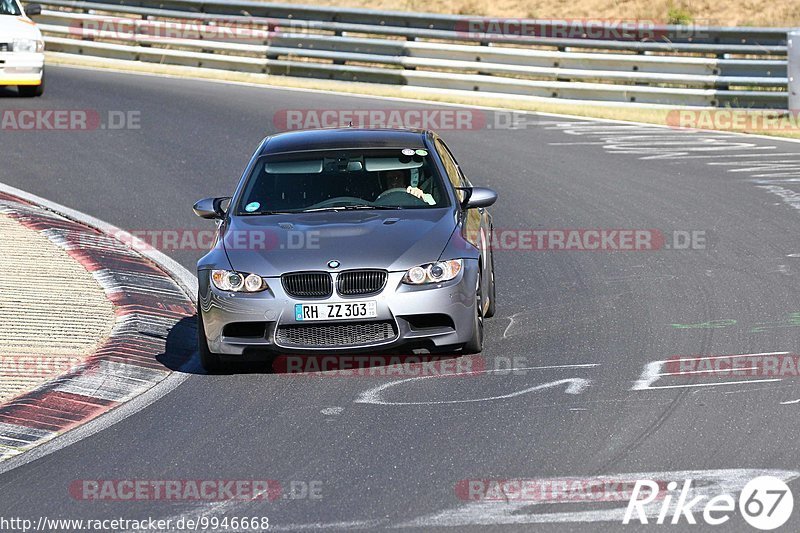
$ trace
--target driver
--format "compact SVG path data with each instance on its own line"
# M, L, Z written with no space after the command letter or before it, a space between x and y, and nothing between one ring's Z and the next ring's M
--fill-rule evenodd
M408 171L404 169L386 170L383 175L383 181L385 185L385 192L395 189L405 189L406 192L422 200L430 205L435 205L437 201L429 194L425 193L417 187L411 187Z

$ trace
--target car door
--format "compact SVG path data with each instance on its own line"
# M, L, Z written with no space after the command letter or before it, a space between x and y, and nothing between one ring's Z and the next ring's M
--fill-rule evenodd
M484 208L471 208L462 211L463 215L463 225L465 238L481 251L482 283L484 294L483 302L487 302L486 293L491 282L491 252L490 248L492 227L492 221L490 213ZM443 140L437 137L436 142L437 149L448 172L448 176L454 187L472 187L471 183L463 172L455 157ZM457 191L460 201L465 197L463 191Z

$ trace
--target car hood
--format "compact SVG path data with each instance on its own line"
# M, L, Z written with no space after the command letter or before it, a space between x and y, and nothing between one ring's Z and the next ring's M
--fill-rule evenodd
M0 15L0 38L4 42L9 42L16 38L37 39L41 39L41 35L40 31L31 20L25 17L18 17L7 15Z
M231 217L223 239L223 244L233 269L242 272L255 273L267 277L279 276L286 272L305 270L329 270L327 263L332 260L340 262L339 270L362 268L374 268L399 271L439 259L456 226L455 217L450 209L420 209L416 210L323 212L303 214Z

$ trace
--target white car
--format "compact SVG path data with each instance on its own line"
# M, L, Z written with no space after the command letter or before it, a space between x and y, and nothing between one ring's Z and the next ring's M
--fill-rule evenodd
M44 41L41 33L34 23L26 14L17 0L0 0L0 86L17 86L21 96L28 97L42 96L44 89ZM41 11L41 7L37 5L28 5L28 15L38 15Z

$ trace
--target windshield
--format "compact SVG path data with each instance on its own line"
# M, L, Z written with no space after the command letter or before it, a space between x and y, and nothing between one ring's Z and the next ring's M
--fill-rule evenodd
M7 15L18 16L22 15L21 11L18 5L15 0L0 0L0 15Z
M293 153L261 157L247 180L236 209L237 215L253 215L280 212L301 212L358 209L422 209L449 206L448 198L430 154L423 149L398 148L394 149L365 149Z

